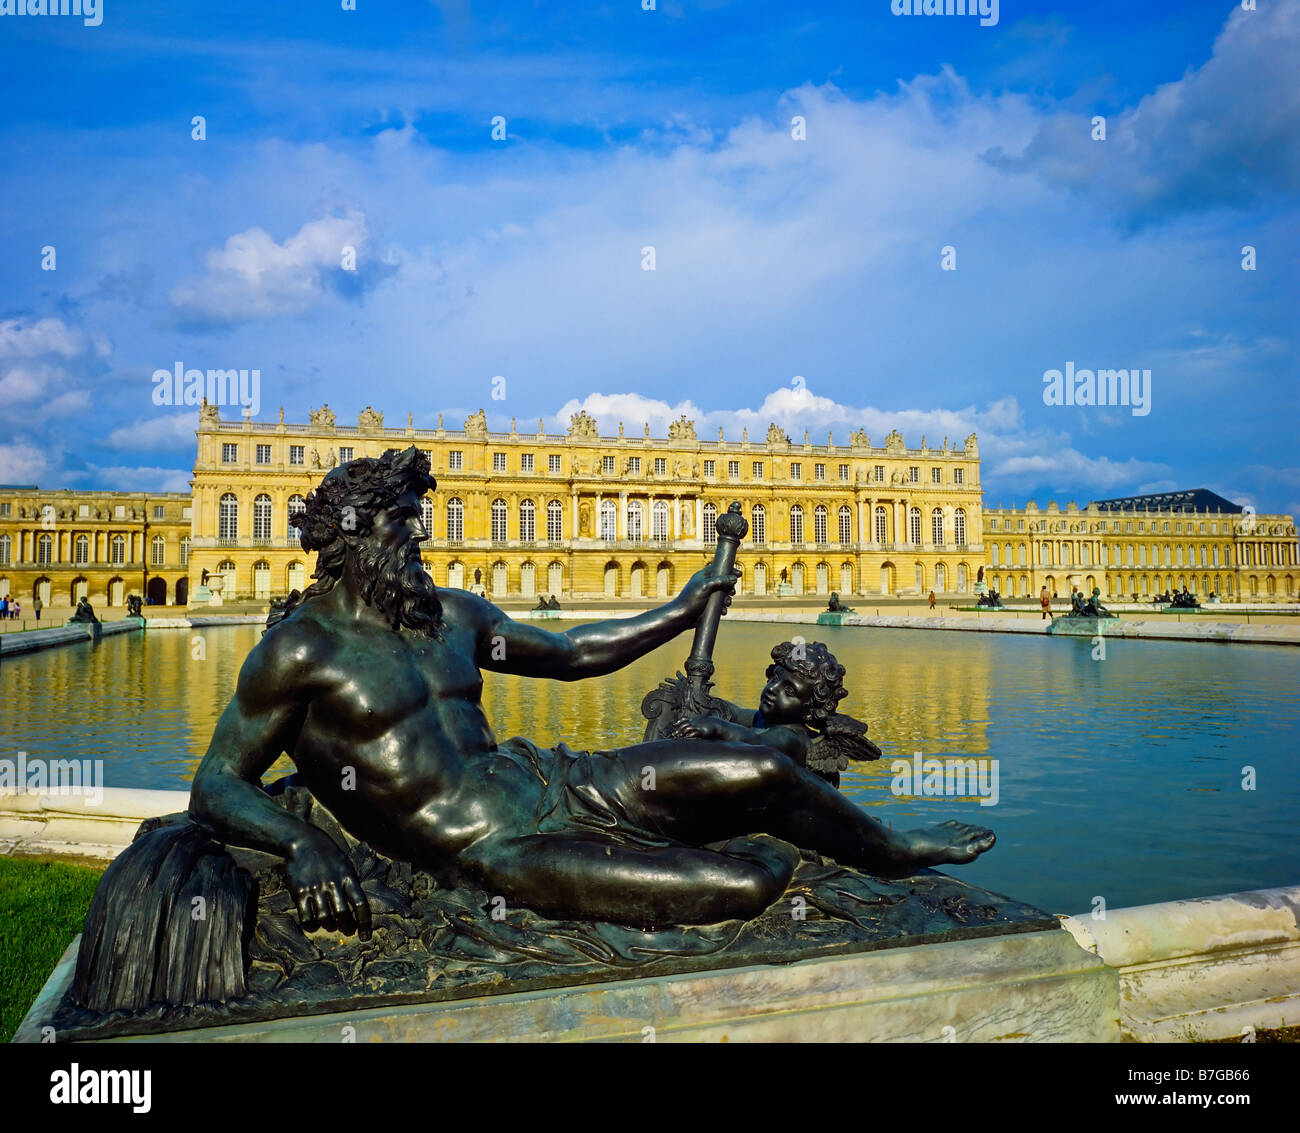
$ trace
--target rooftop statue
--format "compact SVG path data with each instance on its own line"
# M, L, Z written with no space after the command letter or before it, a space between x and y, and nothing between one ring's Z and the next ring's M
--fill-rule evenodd
M670 737L594 753L494 735L482 703L483 670L570 682L617 671L691 628L708 647L739 575L719 558L692 576L675 599L642 614L551 633L465 590L436 587L420 561L420 500L436 488L427 453L413 447L350 461L328 473L290 520L318 561L312 585L274 610L265 635L248 656L194 780L188 817L143 834L110 866L91 906L70 1001L82 1009L229 999L245 993L238 957L187 940L214 927L172 926L144 901L189 909L189 891L212 893L210 918L227 917L237 942L254 882L243 882L229 854L248 847L284 864L262 890L272 902L250 947L269 950L290 970L307 941L289 921L365 939L413 902L412 869L451 902L476 893L541 916L650 931L751 921L783 896L806 851L882 878L910 878L929 865L971 862L995 843L991 830L954 822L908 831L890 829L827 782L849 759L879 756L862 723L836 712L845 673L823 645L788 642L776 647L758 708L691 713L675 722ZM186 948L201 949L203 964L222 964L222 975L197 992L174 973L138 972L162 953L187 974ZM294 786L265 789L262 778L283 753L295 763ZM193 873L176 866L182 850L194 856ZM409 930L432 940L437 925ZM175 890L158 898L165 874ZM159 945L150 933L177 933Z

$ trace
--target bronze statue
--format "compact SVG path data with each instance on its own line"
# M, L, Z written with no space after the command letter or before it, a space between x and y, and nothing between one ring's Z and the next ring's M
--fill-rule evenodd
M98 623L99 621L86 597L82 596L78 601L76 608L68 624L81 623Z
M138 595L133 594L126 597L127 615L134 617L142 617L142 598Z
M854 613L854 608L842 604L838 592L831 592L828 603L827 612L838 613Z
M954 822L912 832L891 831L776 747L686 738L597 753L542 748L523 740L496 743L480 705L481 669L572 680L620 669L693 625L714 592L733 593L736 577L697 572L674 601L633 618L585 625L557 635L511 619L490 603L460 590L437 590L419 561L420 499L435 488L426 453L413 449L353 461L328 475L293 518L305 549L318 551L316 579L301 601L253 650L194 780L190 815L216 838L280 855L303 923L370 925L370 909L347 859L330 840L271 801L260 787L261 776L284 751L291 753L303 782L355 837L448 881L463 875L514 902L546 913L636 925L697 924L755 915L781 895L797 861L788 847L772 841L740 858L703 846L761 832L883 876L906 876L929 864L969 862L994 844L991 831ZM356 518L355 532L340 524L344 507ZM641 789L648 767L654 770L655 790Z

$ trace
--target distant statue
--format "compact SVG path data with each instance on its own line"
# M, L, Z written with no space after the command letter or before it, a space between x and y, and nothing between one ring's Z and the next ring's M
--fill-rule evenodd
M131 594L126 599L127 615L131 617L141 617L142 599L139 595Z
M1111 616L1108 610L1101 601L1101 593L1099 587L1094 587L1089 598L1084 604L1084 613L1089 616L1104 617Z
M1191 594L1185 585L1181 592L1175 592L1172 596L1171 607L1178 609L1196 609L1200 607L1199 601Z
M558 611L562 609L556 595L552 594L549 599L547 607L549 610Z
M670 423L668 429L668 436L670 440L681 441L693 441L697 439L693 421L688 420L683 413L678 420Z
M311 425L329 428L334 428L336 421L336 417L333 411L329 408L328 404L324 404L320 409L309 409L309 421Z
M977 583L982 583L984 578L984 568L982 565L978 568L977 577Z
M319 452L316 448L311 448L311 467L317 470L321 469L322 464Z
M977 600L977 606L992 609L1003 609L999 592L994 589L990 588L985 593L980 595Z
M599 435L596 421L584 410L580 410L578 413L571 415L568 435L572 437L585 438L595 438Z
M592 514L590 505L584 502L579 509L579 533L580 537L589 538L592 532Z
M463 427L468 437L478 439L486 439L488 432L485 411L481 408L466 419Z
M769 424L766 436L766 441L768 445L774 445L778 446L787 445L791 443L788 435L773 422Z
M80 623L98 623L99 621L86 597L82 596L78 601L75 611L69 620L69 624Z
M829 599L827 608L828 612L837 613L854 613L854 608L842 604L838 592L831 592Z
M205 586L208 584L210 573L207 568L202 568L201 574L200 585Z

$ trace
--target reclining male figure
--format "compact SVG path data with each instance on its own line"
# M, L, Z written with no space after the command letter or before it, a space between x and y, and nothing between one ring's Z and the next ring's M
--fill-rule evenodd
M261 776L284 751L307 787L354 837L432 874L442 885L469 883L550 916L650 927L753 918L783 894L798 860L791 843L883 877L910 876L923 866L971 861L994 843L990 830L953 823L911 832L892 832L819 777L773 746L694 737L639 744L608 753L578 753L495 739L481 706L482 669L571 681L613 672L694 626L713 592L734 593L736 575L719 579L702 569L669 603L632 618L598 623L555 634L510 618L490 602L462 590L436 588L420 561L421 498L435 487L426 454L413 448L352 461L329 472L294 519L304 547L319 553L315 581L250 652L193 783L190 816L219 840L283 856L288 883L304 925L369 932L370 908L348 859L323 832L278 805L261 787Z

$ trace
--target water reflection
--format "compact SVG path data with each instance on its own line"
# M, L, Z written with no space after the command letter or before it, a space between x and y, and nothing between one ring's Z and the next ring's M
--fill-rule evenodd
M1286 884L1300 881L1300 854L1293 837L1300 796L1293 764L1299 736L1294 691L1300 684L1300 656L1292 649L1157 642L1109 642L1106 661L1093 661L1090 642L964 633L770 625L724 621L715 653L719 695L750 706L756 704L772 645L796 630L827 644L848 670L845 710L866 721L887 759L847 773L843 788L884 821L903 826L954 818L994 826L1000 844L961 876L1061 912L1086 910L1097 893L1113 906ZM105 758L107 786L182 788L187 784L234 689L240 664L262 635L258 625L111 637L98 644L63 648L0 662L0 757ZM519 734L593 750L634 743L643 733L639 705L645 693L680 667L690 646L686 635L617 673L575 684L485 674L484 707L499 739ZM967 754L999 761L1000 802L981 808L974 799L921 799L891 795L889 759ZM1256 790L1242 790L1244 767L1254 767Z

